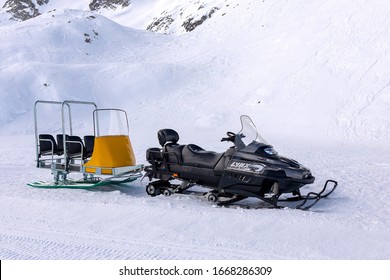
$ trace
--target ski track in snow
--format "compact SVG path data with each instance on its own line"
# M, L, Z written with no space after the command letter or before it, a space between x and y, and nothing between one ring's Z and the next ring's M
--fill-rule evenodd
M33 135L0 137L1 170L3 175L0 194L0 259L7 259L388 259L390 250L390 209L388 192L383 192L383 187L388 185L389 162L385 161L381 151L359 154L357 150L326 147L317 148L295 145L294 149L280 145L280 152L293 156L311 168L317 179L313 188L317 188L327 178L339 180L339 187L331 197L320 202L310 211L265 209L261 210L236 209L215 207L207 202L193 197L173 196L169 197L159 196L154 198L147 196L144 189L146 182L135 181L131 185L114 190L98 191L59 189L48 190L28 187L25 183L40 179L51 180L50 171L35 169ZM142 151L136 149L138 158L142 160ZM6 164L12 158L12 163Z
M222 248L209 252L213 248L195 246L191 246L187 244L176 244L171 241L164 240L139 240L133 241L120 239L118 240L108 237L100 237L84 235L79 232L54 232L41 230L21 229L8 229L3 225L1 237L2 243L1 254L4 258L11 259L118 259L198 259L209 258L214 259L229 258L239 258L243 256L251 258L251 253L247 256L245 251Z

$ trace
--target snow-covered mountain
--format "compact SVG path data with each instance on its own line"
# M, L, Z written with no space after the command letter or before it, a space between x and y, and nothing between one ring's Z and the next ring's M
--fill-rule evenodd
M106 105L121 105L133 113L132 118L147 125L165 126L174 122L184 127L189 123L201 128L220 127L235 120L240 113L252 114L261 121L264 130L282 136L322 139L326 141L371 141L386 144L390 137L388 112L389 98L389 42L387 34L390 22L387 16L388 8L384 1L363 2L333 1L321 2L247 1L172 1L163 0L155 1L136 0L128 2L118 2L115 11L102 2L98 13L89 11L89 0L70 4L66 1L34 1L35 8L41 15L21 22L3 21L0 34L1 84L2 101L0 115L2 131L31 132L29 126L24 127L25 119L31 118L33 99L95 99ZM196 12L208 19L188 34L182 22ZM147 122L157 112L165 116L158 124ZM177 34L164 36L145 31L146 29ZM5 12L12 1L4 1ZM126 23L126 28L115 22ZM70 7L78 10L65 10ZM174 21L167 20L171 15Z
M9 0L5 1L0 1L0 12L4 21L24 21L54 10L72 9L87 10L92 11L106 16L124 25L135 27L141 29L145 29L161 33L185 33L193 30L219 11L224 14L222 11L229 7L229 2L222 0L205 1L193 0L188 1L172 0L147 1L143 0L85 0L74 2L59 0ZM2 2L5 2L2 6Z
M68 8L66 9L75 8L88 8L93 11L97 11L102 9L113 10L120 8L124 8L130 5L130 0L101 0L79 1L78 0L76 4L68 1L42 0L5 0L3 4L1 10L9 15L9 20L22 21L27 20L33 18L42 14L46 12L50 9L54 10Z

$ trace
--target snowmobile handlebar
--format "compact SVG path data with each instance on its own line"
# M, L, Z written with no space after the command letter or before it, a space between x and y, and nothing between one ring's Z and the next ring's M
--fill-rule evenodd
M228 141L233 142L234 144L235 140L236 134L232 132L229 131L226 133L228 137L225 137L221 139L221 142Z

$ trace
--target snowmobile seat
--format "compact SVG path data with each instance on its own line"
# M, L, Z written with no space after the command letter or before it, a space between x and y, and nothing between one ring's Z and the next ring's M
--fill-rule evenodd
M56 154L57 155L61 155L62 153L58 148L57 144L53 136L49 134L40 134L38 138L39 138L39 146L40 154L38 155L52 155Z
M93 135L88 135L84 136L85 151L84 154L86 158L90 158L92 156L94 145L95 136Z
M165 150L167 157L168 163L173 164L182 164L182 151L184 147L184 145L177 145L179 144L174 145L170 144L165 146Z
M182 151L183 164L186 165L213 169L217 164L223 155L223 153L217 153L213 151L207 151L200 147L194 144L187 144L189 145L185 145Z

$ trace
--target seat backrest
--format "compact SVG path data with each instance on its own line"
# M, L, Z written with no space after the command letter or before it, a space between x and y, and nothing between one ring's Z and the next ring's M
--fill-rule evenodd
M57 141L58 151L63 152L64 150L63 142L64 144L63 134L58 134L56 135ZM70 135L65 135L66 140L68 140L69 136Z
M66 137L68 138L67 141L71 141L72 142L67 142L67 154L70 156L76 155L80 155L83 151L83 154L85 149L81 138L79 136L75 136L74 135Z
M95 136L91 135L86 135L85 137L84 135L85 152L86 153L84 153L86 157L91 157L93 152Z
M171 129L162 129L158 131L157 135L159 142L162 147L164 147L165 144L169 143L173 144L177 144L179 137L178 133L175 130Z
M45 154L57 153L58 149L56 142L53 136L49 134L40 134L38 138L39 138L39 151L40 155Z

